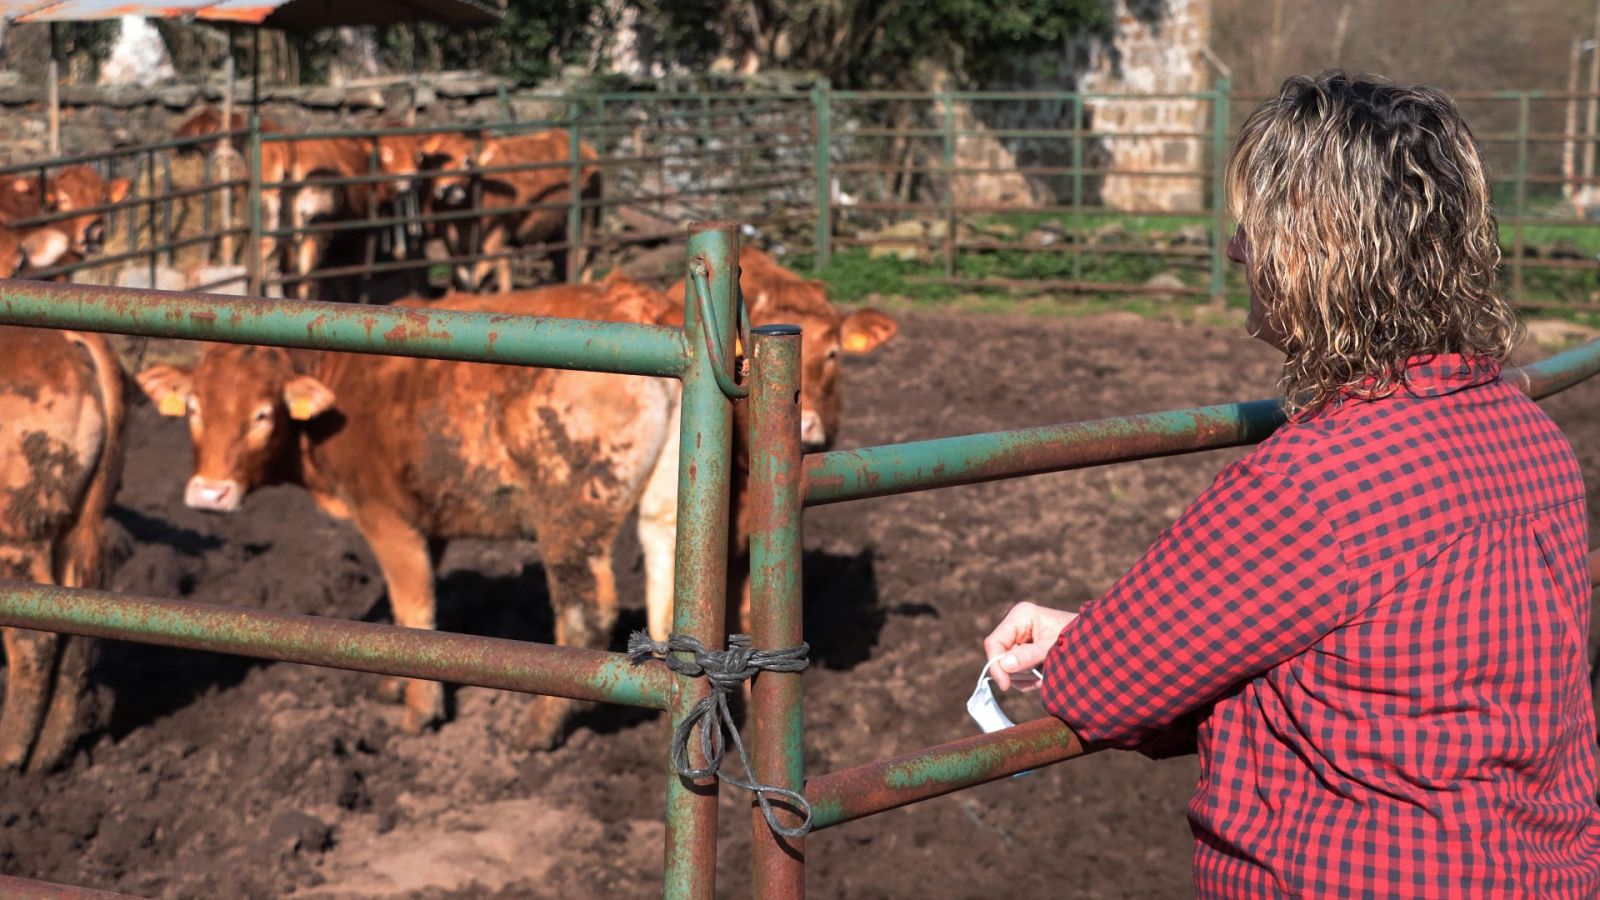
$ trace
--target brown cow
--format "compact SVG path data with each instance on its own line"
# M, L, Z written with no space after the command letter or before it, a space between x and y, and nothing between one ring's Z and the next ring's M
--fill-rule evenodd
M0 446L0 577L76 587L100 588L104 573L105 515L120 472L120 431L123 419L122 372L106 340L100 335L0 326ZM79 702L91 660L92 644L88 639L7 627L2 631L8 670L3 712L0 716L0 767L48 770L64 757L76 736Z
M132 188L128 178L118 178L108 181L87 166L78 165L64 168L50 179L47 203L49 211L61 213L83 212L55 223L70 235L72 252L83 259L99 253L104 246L105 232L105 213L90 209L124 201Z
M372 141L355 137L264 142L261 147L262 181L265 186L261 193L262 223L264 229L294 228L296 232L288 241L274 237L261 237L260 257L265 272L281 272L292 277L286 294L312 300L316 290L309 276L325 259L331 247L342 238L356 238L358 230L305 232L307 226L366 217L376 196L372 184L323 185L298 183L313 179L366 175L371 172ZM286 182L288 187L271 187Z
M514 538L538 536L548 581L558 645L597 647L608 644L617 611L611 545L660 458L678 391L676 380L352 354L219 345L208 347L192 372L167 366L150 367L138 376L141 386L167 414L188 414L196 464L184 496L188 506L219 511L235 511L250 490L267 483L304 485L326 513L354 521L382 567L397 623L411 627L434 627L434 552L451 537ZM662 294L616 280L602 285L557 286L516 297L453 295L436 302L406 300L403 305L626 321L655 321L671 312ZM574 702L543 696L535 700L520 740L526 746L549 746L559 740ZM418 730L443 715L443 692L436 682L404 682L405 727Z
M108 181L88 166L75 165L64 168L49 178L42 192L39 188L39 180L32 176L15 176L0 187L0 224L57 213L64 215L48 224L49 229L68 235L68 252L59 258L59 262L77 262L100 252L105 238L105 213L92 208L123 202L132 187L128 178L119 178Z
M802 327L801 372L801 443L807 453L829 449L839 432L842 402L842 354L867 354L894 337L899 327L890 316L870 308L843 315L827 300L824 282L799 277L754 246L744 246L740 255L740 283L751 325L792 324ZM646 493L639 512L639 538L647 556L647 613L650 633L657 641L666 638L672 620L673 543L676 527L676 481ZM740 597L739 618L748 623L748 567L735 562L748 550L747 502L749 459L744 437L748 429L748 407L743 401L735 403L734 458L731 491L738 516L730 528L730 592ZM667 323L681 326L685 285L681 280L667 290L675 308ZM662 469L676 470L677 432L674 428Z
M500 254L514 247L566 242L572 179L570 164L477 175L471 170L570 162L570 132L559 129L503 138L453 134L434 135L423 142L420 166L431 173L431 200L436 212L472 210L474 190L481 195L482 217L448 221L441 228L452 256ZM465 290L479 290L492 270L496 273L500 292L513 290L509 257L456 265L456 285ZM583 209L580 237L598 232L603 178L599 166L587 163L579 171L580 200L591 204ZM556 281L564 281L575 267L588 280L587 252L581 246L549 251ZM591 145L580 142L578 155L591 163L600 157ZM495 211L533 205L551 205L556 208L499 213Z
M180 124L171 136L174 141L222 132L223 113L216 107L207 105ZM242 157L246 152L248 141L247 135L237 133L247 131L249 124L248 113L236 110L232 113L230 126L227 130L235 133L229 140L233 150ZM220 140L187 144L174 149L179 157L213 154L222 144ZM260 127L263 132L276 132L282 129L270 117L260 116Z

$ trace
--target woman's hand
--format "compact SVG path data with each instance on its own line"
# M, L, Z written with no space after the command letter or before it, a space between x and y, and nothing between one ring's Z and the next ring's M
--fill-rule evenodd
M986 659L1001 658L989 669L994 681L1001 690L1010 690L1013 675L1041 665L1063 629L1079 616L1075 613L1042 607L1027 601L1014 606L982 643Z

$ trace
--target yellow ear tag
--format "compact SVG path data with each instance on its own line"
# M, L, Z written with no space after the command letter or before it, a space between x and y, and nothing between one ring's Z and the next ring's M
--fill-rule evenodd
M180 417L187 414L187 405L185 400L178 392L168 392L161 397L158 406L158 411L162 416L173 417Z
M863 352L869 348L871 343L869 337L863 334L857 333L852 333L845 341L845 349L852 352Z
M314 417L315 409L311 400L307 398L297 398L291 401L289 410L291 418L300 421L308 421Z

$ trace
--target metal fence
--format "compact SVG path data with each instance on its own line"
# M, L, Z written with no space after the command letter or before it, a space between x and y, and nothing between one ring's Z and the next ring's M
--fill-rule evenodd
M823 82L806 91L754 93L596 93L543 96L546 118L514 120L508 103L494 121L318 134L262 134L258 123L239 135L245 160L229 179L215 160L189 178L174 178L169 156L204 138L82 157L135 175L139 195L106 211L123 215L125 240L111 255L54 271L91 270L100 282L109 266L144 266L155 279L157 263L216 261L220 241L300 240L309 234L361 236L363 249L318 271L315 278L355 278L340 299L368 299L374 279L393 273L439 276L439 267L510 259L525 269L550 255L574 253L611 265L630 246L659 244L691 220L737 218L801 263L821 268L863 257L928 290L1010 290L1177 296L1242 297L1243 283L1224 258L1230 227L1223 196L1223 167L1230 138L1260 97L1230 95L1226 80L1209 90L1178 94L1119 94L1048 91L982 92L875 92L834 90ZM1457 94L1489 160L1503 245L1505 291L1518 306L1600 311L1600 220L1600 177L1594 172L1599 135L1579 127L1577 111L1596 95L1511 91ZM564 191L510 209L566 217L562 233L535 243L428 258L420 249L424 233L451 223L481 223L485 210L428 211L418 200L374 204L360 218L265 229L258 217L263 193L300 187L392 186L375 159L381 141L448 130L499 137L565 129L571 150L561 159L441 172L479 179L548 169L568 175ZM367 143L374 157L367 172L284 183L262 180L261 146L316 137L353 138ZM251 270L250 294L294 288L305 276L266 270L251 252L236 260ZM597 166L605 188L597 197L583 195L584 171ZM0 174L62 167L65 160L0 170ZM579 147L593 147L598 158L579 162Z
M1284 421L1277 401L1263 400L802 456L799 440L800 330L789 325L760 328L738 338L751 357L751 374L742 386L732 369L738 321L738 229L729 223L693 226L688 241L689 273L703 272L707 290L690 289L682 328L282 300L268 304L251 299L12 281L0 282L0 322L21 325L674 377L683 383L673 630L715 649L723 647L734 401L747 393L750 407L751 626L755 647L776 648L800 643L803 507L1260 442ZM0 624L666 710L675 730L709 689L705 680L637 666L618 653L6 581L0 584ZM756 780L804 792L817 830L1085 754L1087 749L1062 722L1048 718L805 779L800 674L763 672L755 677L748 719ZM718 781L680 777L667 765L664 896L709 899L715 888ZM805 839L782 837L752 808L756 896L796 898L804 894ZM1600 373L1600 340L1506 375L1537 399ZM73 896L73 889L7 879L4 886L20 896ZM780 806L780 822L793 827L798 813ZM691 765L705 765L691 740Z

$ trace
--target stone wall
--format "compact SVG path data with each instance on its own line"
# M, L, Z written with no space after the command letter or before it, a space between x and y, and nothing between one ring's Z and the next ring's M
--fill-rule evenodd
M1214 80L1204 54L1211 32L1211 0L1111 0L1116 18L1111 44L1091 48L1089 66L1079 80L1085 93L1134 94L1171 94L1210 90ZM1210 102L1190 99L1152 99L1110 97L1087 100L1090 130L1129 136L1097 138L1104 167L1141 173L1200 171L1207 163L1212 123ZM1153 177L1141 175L1106 175L1100 183L1099 198L1106 206L1122 209L1186 210L1206 207L1205 180L1186 177ZM1202 132L1205 137L1187 138L1164 136L1176 132Z
M178 124L207 104L221 105L224 91L220 85L172 84L151 88L68 84L62 89L62 148L67 155L152 143L167 139ZM372 127L404 119L411 105L412 83L401 77L335 86L297 87L265 87L262 91L262 112L289 129ZM501 80L457 73L436 73L424 77L417 93L418 124L495 120L508 110L522 120L543 117L556 112L549 103L511 91L501 100ZM48 157L48 97L43 85L25 81L15 73L0 73L0 164L30 162ZM241 109L248 100L249 84L245 81L236 96Z

